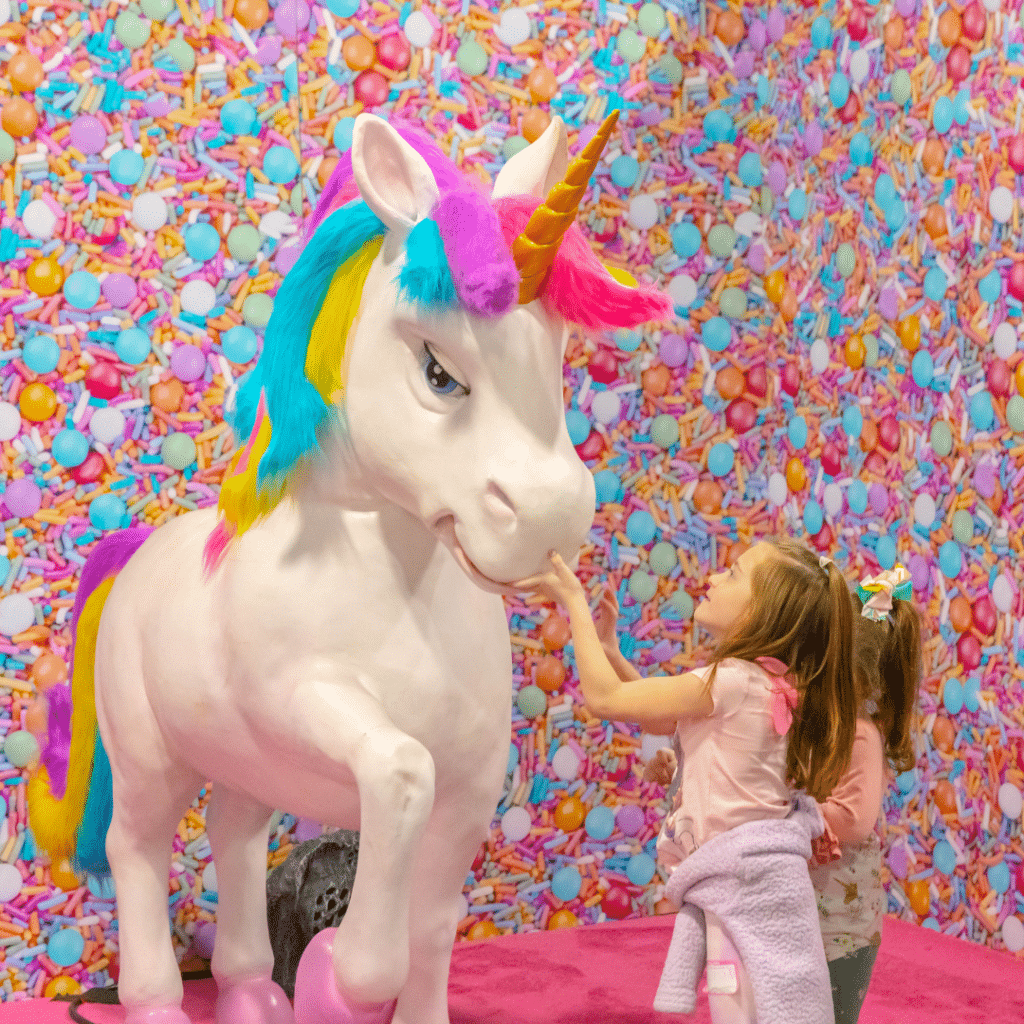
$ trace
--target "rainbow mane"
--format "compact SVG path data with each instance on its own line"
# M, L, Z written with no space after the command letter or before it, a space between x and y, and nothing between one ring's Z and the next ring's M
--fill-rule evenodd
M241 380L230 424L241 447L226 473L218 506L221 517L203 552L208 573L222 562L232 542L273 510L287 493L289 481L301 463L318 457L328 432L340 426L339 405L345 385L341 377L346 342L361 301L364 285L386 230L383 223L358 196L350 151L342 156L311 217L304 251L278 290L258 364ZM397 132L427 161L441 194L431 217L418 222L408 235L398 284L403 297L429 311L460 309L474 316L493 318L506 315L516 304L520 277L509 248L541 201L532 197L511 197L492 201L427 136L411 125L395 125ZM653 288L631 288L619 283L597 259L579 228L573 224L566 232L539 298L548 311L587 329L630 327L671 314L671 301Z

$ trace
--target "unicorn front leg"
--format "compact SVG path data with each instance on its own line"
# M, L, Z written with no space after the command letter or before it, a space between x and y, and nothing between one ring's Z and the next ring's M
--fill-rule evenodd
M341 779L354 776L360 800L360 852L352 896L345 918L335 934L329 930L316 937L300 963L296 979L295 1024L343 1024L386 1020L409 975L409 914L412 866L434 797L434 762L428 750L416 740L397 729L378 702L355 679L321 678L297 686L288 711L314 753L326 758ZM329 944L332 974L324 978Z

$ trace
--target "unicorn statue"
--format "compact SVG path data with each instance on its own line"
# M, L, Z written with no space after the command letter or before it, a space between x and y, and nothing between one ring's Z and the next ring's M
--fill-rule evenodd
M613 277L592 252L573 219L616 121L612 115L571 164L561 120L504 165L489 196L415 128L360 114L349 153L342 156L313 213L303 251L279 289L259 362L240 384L230 415L238 446L215 508L185 514L156 530L129 529L103 537L84 566L73 612L71 682L48 691L48 736L30 789L30 824L39 847L86 870L113 873L119 913L119 997L130 1024L189 1024L168 924L168 877L175 829L202 785L213 782L206 825L219 877L214 959L219 1024L448 1024L447 982L465 878L490 827L506 773L510 729L512 661L503 594L543 567L551 550L574 562L593 522L595 485L566 433L562 374L569 324L591 329L633 326L670 315L671 303L660 291ZM360 833L360 852L350 905L340 927L319 933L299 962L294 1007L271 978L273 960L266 913L267 841L273 808Z

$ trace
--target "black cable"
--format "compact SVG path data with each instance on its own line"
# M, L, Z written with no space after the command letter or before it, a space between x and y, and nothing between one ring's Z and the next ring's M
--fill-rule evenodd
M80 1015L77 1008L86 1003L109 1005L120 1005L117 986L93 988L77 995L61 995L52 997L53 1001L69 1002L69 1018L76 1024L96 1024L87 1018ZM194 981L208 979L213 977L211 970L190 971L182 974L183 981Z

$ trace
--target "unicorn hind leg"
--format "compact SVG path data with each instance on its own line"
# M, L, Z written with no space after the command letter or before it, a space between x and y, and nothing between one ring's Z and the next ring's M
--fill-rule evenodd
M217 935L212 964L219 991L216 1012L217 1024L294 1024L294 1016L286 994L272 979L273 953L269 936L266 903L267 847L271 811L261 804L219 785L214 785L207 816L207 829L217 869L218 895Z

